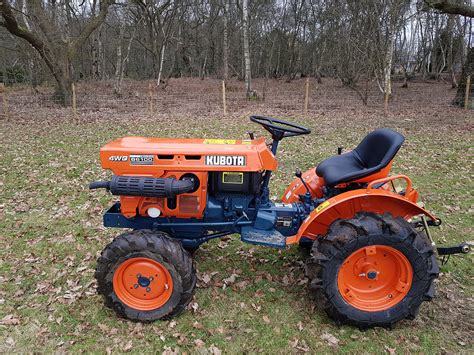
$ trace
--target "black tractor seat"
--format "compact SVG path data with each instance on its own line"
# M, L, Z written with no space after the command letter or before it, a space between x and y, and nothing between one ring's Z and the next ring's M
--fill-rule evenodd
M373 174L381 170L387 166L395 156L404 141L404 136L399 133L389 129L383 128L369 133L359 144L355 149L347 153L331 157L323 161L317 166L316 171L317 175L323 178L327 186L332 186L360 179Z

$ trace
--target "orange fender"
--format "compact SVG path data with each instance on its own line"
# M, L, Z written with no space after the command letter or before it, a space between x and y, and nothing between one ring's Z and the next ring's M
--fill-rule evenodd
M336 196L325 201L312 211L299 228L298 233L294 236L287 238L287 244L298 243L301 237L305 237L310 239L314 239L319 235L325 235L331 223L338 219L347 219L352 218L357 212L373 212L378 214L389 213L396 217L402 217L405 219L409 219L415 216L423 214L435 222L438 219L432 214L423 208L417 205L412 196L417 194L415 189L406 190L411 193L406 197L388 190L371 188L374 184L370 184L368 188L349 191Z

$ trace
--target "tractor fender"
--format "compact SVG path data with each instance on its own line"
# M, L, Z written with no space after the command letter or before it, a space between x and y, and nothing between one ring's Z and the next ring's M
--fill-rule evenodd
M373 212L379 214L390 213L395 217L402 217L407 220L415 216L423 214L435 222L438 220L434 215L403 196L391 191L380 189L357 189L340 194L327 200L314 209L303 222L300 227L297 234L291 237L287 238L287 244L298 243L302 236L310 239L314 239L319 235L325 235L330 225L337 219L349 219L359 212Z

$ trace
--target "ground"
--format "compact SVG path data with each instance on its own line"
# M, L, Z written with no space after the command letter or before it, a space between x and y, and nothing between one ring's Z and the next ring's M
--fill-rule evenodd
M378 127L390 127L406 135L406 142L395 160L393 170L410 176L428 208L444 221L433 233L438 244L449 244L472 239L474 206L472 177L473 113L449 105L454 92L444 83L411 83L408 89L397 88L389 111L385 116L376 89L372 91L368 107L363 106L352 91L341 88L337 82L328 80L311 89L309 112L302 114L304 80L288 83L271 81L264 101L248 102L240 98L242 82L229 83L229 114L222 116L218 80L172 80L167 88L157 90L152 113L147 102L148 83L128 83L122 99L104 99L112 90L110 84L79 83L79 107L76 115L44 99L33 98L27 88L10 90L8 116L0 120L1 153L0 168L0 352L75 351L193 352L266 353L310 352L437 353L473 353L473 280L472 255L454 257L443 267L437 286L437 297L430 303L424 303L416 320L400 322L394 330L375 329L363 332L351 327L337 327L316 305L309 292L303 270L305 256L295 246L283 251L243 244L236 237L208 242L194 255L200 281L191 307L179 317L171 321L142 324L119 319L111 310L105 308L96 292L93 275L97 257L102 248L121 231L102 228L101 214L114 198L103 191L88 191L88 182L109 176L99 165L99 148L112 139L127 135L174 137L241 138L251 129L264 136L264 131L249 122L250 113L268 114L293 120L312 128L312 135L284 140L279 151L280 166L271 183L272 196L279 197L292 179L295 168L310 169L322 159L336 153L337 146L352 147L369 131ZM261 93L262 82L257 80L257 89Z

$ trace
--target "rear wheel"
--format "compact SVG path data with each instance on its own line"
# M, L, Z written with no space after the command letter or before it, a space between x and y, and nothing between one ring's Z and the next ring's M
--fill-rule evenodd
M192 259L189 253L184 250L180 242L172 239L165 233L143 230L123 234L119 236L104 249L98 260L95 276L98 283L98 292L103 295L106 305L114 310L118 315L132 320L143 321L153 321L159 319L168 319L179 314L191 300L196 282L196 277Z
M371 213L359 213L352 219L335 221L330 227L327 235L317 240L312 247L311 256L306 265L306 272L312 288L316 290L318 296L323 302L323 306L330 317L339 323L349 324L364 328L379 326L389 328L402 319L414 319L423 300L431 300L434 294L433 280L437 277L439 269L431 243L425 234L417 232L411 224L401 218L394 218L388 214L382 216Z

